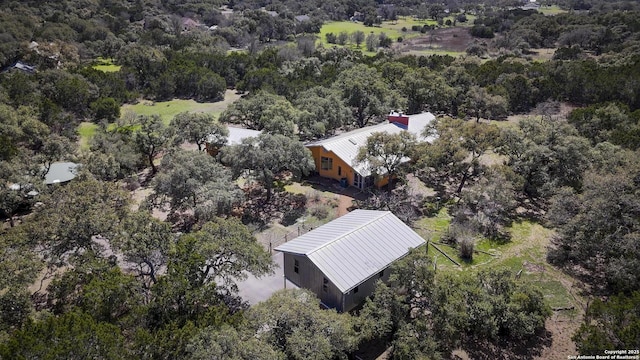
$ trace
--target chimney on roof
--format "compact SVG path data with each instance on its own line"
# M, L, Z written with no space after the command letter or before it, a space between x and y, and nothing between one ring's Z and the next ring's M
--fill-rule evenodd
M388 119L389 123L395 123L400 126L404 128L407 128L409 123L409 117L401 112L391 111L389 115L388 114Z

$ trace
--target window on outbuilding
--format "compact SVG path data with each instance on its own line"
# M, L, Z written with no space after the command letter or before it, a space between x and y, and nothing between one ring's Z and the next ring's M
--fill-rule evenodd
M295 273L299 273L299 261L296 259L294 259L294 271Z
M328 280L327 278L323 278L323 291L326 292L328 291Z
M381 271L380 271L378 275L379 275L379 278L382 278L384 275L384 269Z
M321 169L324 170L330 170L332 169L332 165L333 159L328 157L321 157Z
M353 289L353 293L355 294L358 293L359 289L359 287L357 286Z

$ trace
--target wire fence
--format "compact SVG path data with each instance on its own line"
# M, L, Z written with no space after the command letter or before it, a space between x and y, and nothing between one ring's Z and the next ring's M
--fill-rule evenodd
M269 239L269 253L273 255L273 249L278 246L283 244L304 234L314 229L312 228L314 227L303 224L299 224L296 229L287 233L283 235Z

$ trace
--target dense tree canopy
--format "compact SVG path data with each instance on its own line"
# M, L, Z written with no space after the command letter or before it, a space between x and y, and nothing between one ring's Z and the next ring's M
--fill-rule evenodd
M183 142L195 143L198 147L199 151L204 150L203 147L206 143L210 143L212 146L219 147L226 145L228 133L228 129L222 125L216 122L213 116L209 114L197 113L186 113L178 113L172 120L170 126L176 128L175 142L179 145Z
M141 155L145 157L149 166L150 166L154 175L157 171L157 167L154 161L156 157L164 151L172 144L173 134L173 129L166 126L157 114L152 116L140 116L136 119L135 126L140 126L133 133L137 149Z
M640 294L636 291L628 297L622 296L612 296L608 301L604 301L597 299L591 304L587 310L584 322L574 336L578 350L582 354L601 354L608 349L623 349L637 346L638 340L637 333L637 329L640 325L638 315L638 308L640 305Z
M324 310L320 308L319 300L313 294L306 290L298 289L277 292L268 300L252 308L247 315L251 329L255 332L263 331L260 337L269 345L285 353L291 359L324 359L338 357L343 357L355 349L357 342L357 337L351 317L347 314L338 314L333 310Z
M414 135L408 132L404 131L397 134L375 133L368 137L365 146L361 147L355 160L366 163L373 174L377 176L388 176L391 182L399 174L401 165L410 159L410 157L413 153L416 140Z
M261 92L257 94L240 100L232 104L220 117L220 122L227 123L240 124L252 129L265 131L276 134L291 135L294 133L294 126L297 121L298 113L288 100L279 96L264 92Z
M577 194L569 192L565 192L556 196L548 219L559 228L559 234L554 240L555 248L548 254L551 261L565 266L576 265L584 269L590 275L586 280L601 291L605 290L611 293L635 291L640 284L640 280L635 269L638 264L637 242L640 223L638 221L638 172L637 161L624 168L619 168L610 173L587 173L583 191Z
M280 135L262 134L258 137L244 139L241 144L227 147L222 150L222 160L231 166L236 177L245 173L259 181L267 191L267 202L270 199L276 178L283 172L288 171L296 178L307 174L315 168L315 164L309 150L296 140Z
M439 240L472 251L475 240L508 242L511 221L522 220L555 228L547 260L587 283L585 296L595 296L574 339L579 352L602 354L602 349L637 348L638 232L638 149L640 145L640 50L637 2L593 0L542 1L540 11L521 9L521 2L509 0L462 0L437 3L414 0L294 0L32 1L0 1L0 219L7 222L0 229L0 358L227 358L232 359L345 358L372 342L388 346L391 359L447 358L458 348L473 358L509 357L515 347L530 353L549 314L540 292L508 271L475 269L436 274L421 248L396 265L387 284L379 284L372 299L354 316L320 310L318 300L306 291L285 291L250 310L234 286L248 274L264 275L272 269L271 259L244 223L250 210L269 211L287 197L284 184L313 170L313 161L302 143L380 122L391 109L413 114L428 110L438 117L427 133L434 141L413 145L411 137L374 135L360 156L378 174L402 175L405 168L435 191L415 194L415 178L391 192L377 191L354 206L389 210L417 228L429 214L451 215L451 225ZM318 42L316 36L325 21L351 19L369 26L388 20L410 21L405 15L426 23L399 30L402 39L365 30L337 31ZM264 135L224 149L219 157L176 149L184 143L226 145L227 132L213 117L224 106L219 122L263 131ZM66 185L46 186L42 180L51 163L62 160L82 163L77 179ZM159 104L166 100L222 101L228 89L243 94L235 103L196 104L211 111L204 114L183 113L166 123L175 103ZM432 48L448 33L455 34L453 43L467 42L466 56L423 54L421 42ZM130 206L150 193L148 204L171 211L167 222L158 219L143 206ZM119 111L140 100L154 116ZM304 204L305 193L294 196ZM557 50L547 56L541 48Z
M149 198L153 207L166 208L176 215L189 211L197 221L210 219L214 216L230 213L231 209L242 200L243 195L239 188L231 179L231 171L220 164L211 156L206 153L195 153L191 151L180 150L165 156L162 161L160 171L153 180L152 184L154 191Z
M53 266L64 266L67 258L73 259L73 255L82 255L84 251L99 254L106 249L93 239L97 236L105 236L112 231L121 218L127 215L129 206L129 195L113 184L91 180L73 182L67 186L62 186L57 188L49 194L39 199L44 204L35 211L33 221L25 224L27 235L31 241L41 247L43 259Z
M336 84L341 93L346 105L352 109L352 113L355 125L362 128L372 122L377 122L388 110L390 106L397 105L391 103L393 99L389 90L382 80L381 76L376 70L361 64L348 69L341 73Z
M430 259L419 248L393 266L388 285L379 284L372 300L367 301L361 313L364 335L373 338L381 338L395 333L393 344L393 359L424 358L440 358L440 354L448 354L456 348L473 350L474 344L497 342L504 338L515 343L521 343L529 337L536 335L544 326L545 321L551 312L538 289L525 284L519 284L514 281L508 270L489 270L473 276L444 275L436 277Z

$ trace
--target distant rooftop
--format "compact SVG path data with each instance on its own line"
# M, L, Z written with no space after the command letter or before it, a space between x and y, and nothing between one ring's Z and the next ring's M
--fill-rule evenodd
M58 162L52 164L49 170L45 176L45 184L50 185L50 184L63 183L70 181L76 177L77 169L79 165L75 163L69 162Z
M35 66L28 65L19 61L12 66L12 68L16 69L29 73L35 73L36 69Z

